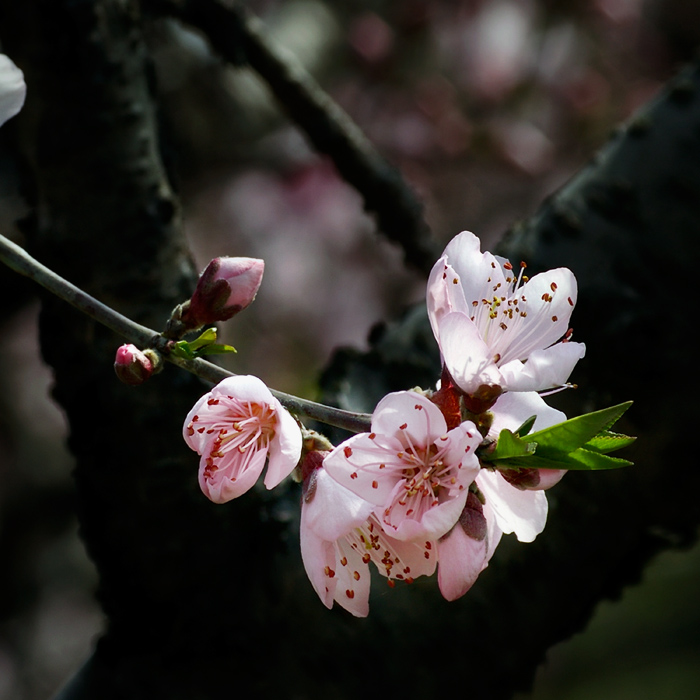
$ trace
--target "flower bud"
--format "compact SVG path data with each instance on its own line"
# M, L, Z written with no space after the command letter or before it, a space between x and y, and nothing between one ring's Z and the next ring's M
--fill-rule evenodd
M115 359L114 367L117 375L121 382L130 385L139 385L143 383L157 370L158 360L159 359L156 353L148 350L144 351L140 350L132 344L124 344L118 348Z
M201 274L194 293L189 301L182 306L181 320L189 330L220 321L228 320L250 304L254 299L261 283L264 269L264 260L241 257L220 257L212 260Z

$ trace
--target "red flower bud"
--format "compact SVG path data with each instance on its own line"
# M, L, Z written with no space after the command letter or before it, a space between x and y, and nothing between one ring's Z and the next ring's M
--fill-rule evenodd
M228 320L250 304L254 299L261 283L264 269L264 260L241 257L220 257L212 260L201 274L194 293L189 301L183 305L181 319L187 328L193 329L220 321Z
M139 385L146 381L153 373L155 369L155 365L151 358L148 351L144 352L140 350L132 344L124 344L118 348L115 359L114 367L117 375L121 382L130 385Z

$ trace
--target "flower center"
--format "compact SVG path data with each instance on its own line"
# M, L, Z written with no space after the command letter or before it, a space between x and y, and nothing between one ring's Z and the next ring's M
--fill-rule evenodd
M209 399L207 413L204 417L195 416L188 428L216 436L211 442L205 469L205 477L211 477L219 468L220 462L226 455L235 450L239 453L239 458L234 461L227 459L227 464L237 473L230 476L234 481L237 474L245 470L252 459L259 450L267 450L275 434L277 419L274 409L267 404L244 401L228 395Z

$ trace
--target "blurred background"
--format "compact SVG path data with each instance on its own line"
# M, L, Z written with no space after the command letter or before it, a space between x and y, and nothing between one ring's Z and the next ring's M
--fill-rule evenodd
M425 205L427 222L442 245L463 228L478 233L486 249L587 162L615 126L648 99L694 54L700 32L700 3L677 0L576 0L565 4L545 0L261 1L248 3L278 43L288 49L351 116L388 160L398 167ZM197 34L170 20L147 25L159 102L165 159L182 202L186 233L199 268L218 255L240 255L264 258L267 272L255 304L221 330L240 353L224 361L232 371L255 374L275 388L314 399L318 377L336 347L363 348L374 323L390 319L424 296L424 279L403 265L401 252L379 236L357 193L339 179L330 162L311 151L303 136L278 109L264 85L251 71L224 66ZM51 695L87 654L103 620L91 596L96 578L78 538L65 420L50 398L51 376L38 355L36 320L39 308L32 287L1 269L0 364L0 700L40 700ZM626 592L621 601L602 604L587 632L553 649L539 673L534 693L517 699L558 700L662 698L696 700L700 686L700 547L688 552L665 552L648 570L642 584ZM16 182L11 122L0 133L0 232L22 242L15 220L29 214Z

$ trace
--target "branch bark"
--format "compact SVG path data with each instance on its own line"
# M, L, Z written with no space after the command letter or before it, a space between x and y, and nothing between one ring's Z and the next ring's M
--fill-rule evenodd
M239 2L226 3L221 0L150 0L149 5L157 12L175 17L204 33L214 50L232 65L247 64L265 80L282 108L304 133L318 152L330 156L341 176L363 196L366 210L375 215L379 230L403 249L406 262L427 276L439 252L423 216L423 206L396 168L383 158L347 113L325 93L293 56L267 38L263 24Z

